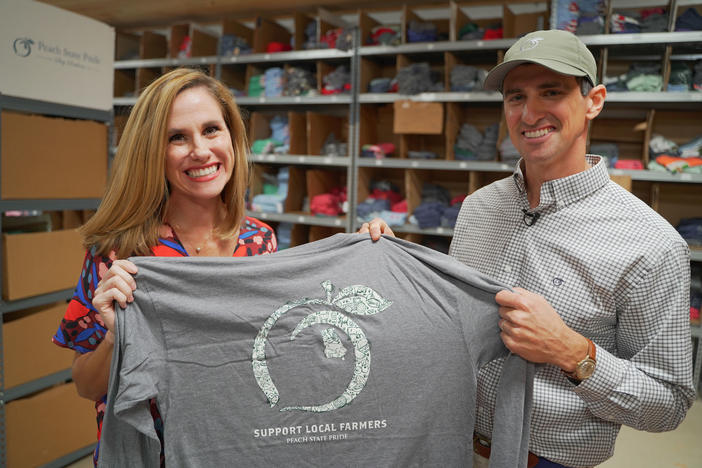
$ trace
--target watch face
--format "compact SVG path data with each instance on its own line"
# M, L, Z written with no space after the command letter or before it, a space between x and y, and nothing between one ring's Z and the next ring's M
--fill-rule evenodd
M581 380L585 379L591 376L594 373L596 362L589 358L579 363L576 369L576 377Z

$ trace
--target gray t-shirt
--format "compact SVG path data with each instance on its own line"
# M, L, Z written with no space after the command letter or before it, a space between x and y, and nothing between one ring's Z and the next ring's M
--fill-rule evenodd
M147 401L155 397L163 419L166 466L471 466L477 368L493 359L509 354L500 338L495 293L505 287L448 256L399 239L384 238L374 244L367 236L349 234L338 235L268 256L237 258L133 258L139 269L134 303L117 313L115 344L101 445L99 466L157 466L160 448ZM495 412L494 453L491 466L509 468L526 466L533 365L512 354L506 361Z

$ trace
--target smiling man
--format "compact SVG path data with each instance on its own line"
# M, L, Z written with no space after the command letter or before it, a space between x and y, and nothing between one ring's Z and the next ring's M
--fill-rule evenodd
M588 467L601 463L613 454L615 440L621 424L652 432L672 430L681 423L694 398L689 331L689 249L671 225L640 200L610 180L604 160L600 156L586 154L588 125L603 109L607 90L596 82L596 60L579 38L569 32L552 30L532 32L517 41L506 53L504 62L492 69L485 82L485 89L502 91L505 118L512 142L522 156L512 176L478 190L464 200L449 253L467 265L515 287L515 292L502 291L495 297L500 306L502 340L512 352L540 365L535 381L530 443L532 467ZM483 368L479 376L475 467L485 463L492 431L495 392L503 362L497 359Z
M689 311L689 247L672 226L643 202L610 180L604 158L586 153L588 124L601 113L606 96L605 87L596 83L596 59L578 37L565 31L535 31L521 38L506 52L504 61L489 72L484 88L502 92L505 118L511 139L521 156L512 176L483 187L464 199L449 253L465 264L514 287L514 292L504 290L497 293L502 341L513 353L539 365L534 381L528 468L592 467L612 456L620 425L653 432L673 430L682 422L695 397L692 375ZM498 359L481 368L478 378L474 468L487 467L494 420L496 390L505 360ZM383 219L376 218L359 229L377 241L382 234L394 235Z

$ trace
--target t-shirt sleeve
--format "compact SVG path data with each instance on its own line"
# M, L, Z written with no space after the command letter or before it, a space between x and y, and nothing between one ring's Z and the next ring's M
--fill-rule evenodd
M94 351L104 338L107 330L100 316L92 305L92 300L97 284L111 265L113 260L110 256L97 255L93 248L86 252L79 279L66 311L52 340L57 345L66 348L72 349L82 354Z
M149 295L144 284L138 281L138 287L134 294L135 300L124 310L118 309L116 315L116 337L111 366L106 409L101 438L99 467L140 466L158 468L161 448L150 410L150 399L159 397L159 387L162 386L165 351L159 320L151 304Z

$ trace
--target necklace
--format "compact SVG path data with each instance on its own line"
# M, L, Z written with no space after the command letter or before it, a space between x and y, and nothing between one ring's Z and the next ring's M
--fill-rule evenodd
M212 239L212 230L210 230L205 238L199 246L193 245L196 254L199 255L203 247L207 245ZM182 244L186 240L182 236L183 231L179 225L173 223L172 226L176 231L175 233L181 241ZM186 241L190 244L192 242Z

